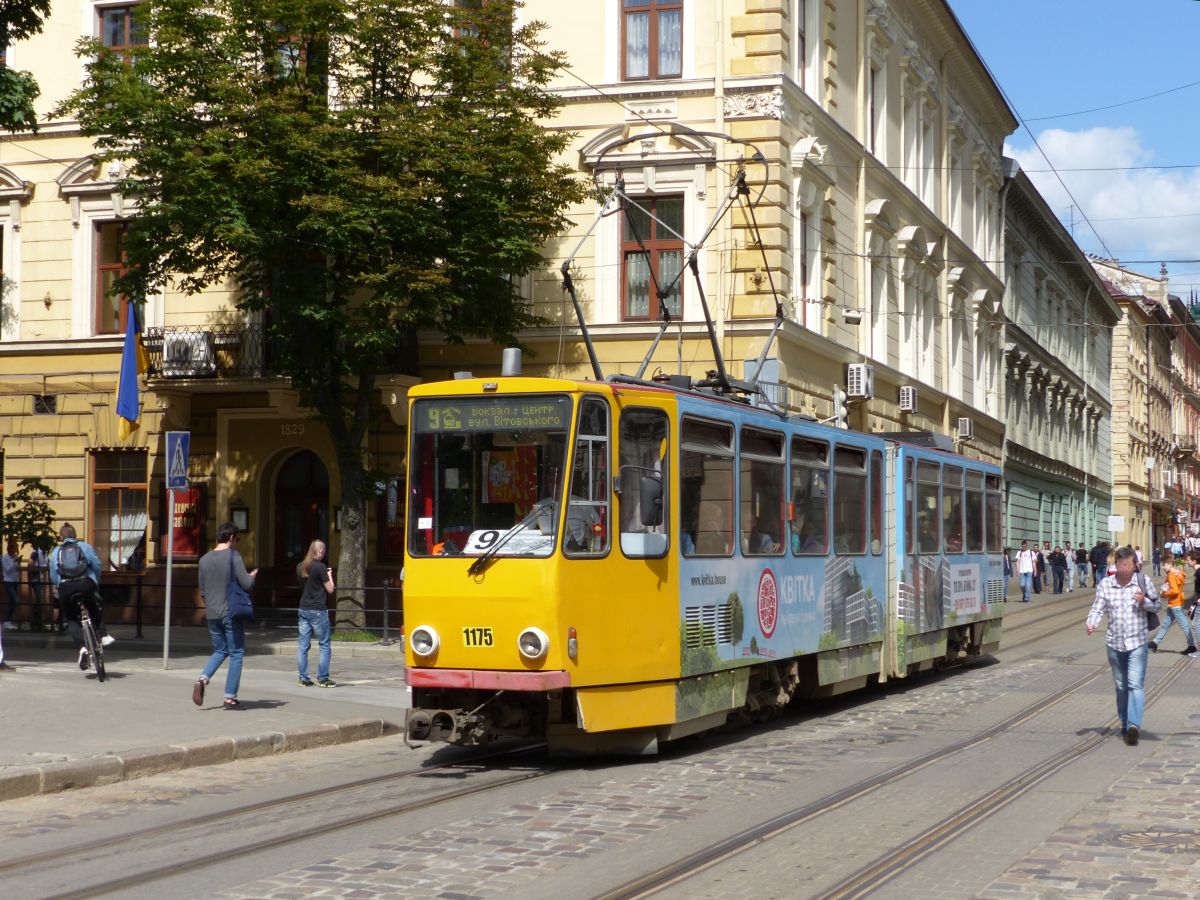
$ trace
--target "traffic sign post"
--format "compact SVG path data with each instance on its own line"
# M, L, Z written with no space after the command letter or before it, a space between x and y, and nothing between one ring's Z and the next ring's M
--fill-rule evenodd
M169 641L171 614L175 506L175 490L188 488L187 470L190 445L190 432L166 432L166 441L168 511L167 562L165 588L163 640L163 669L169 668Z

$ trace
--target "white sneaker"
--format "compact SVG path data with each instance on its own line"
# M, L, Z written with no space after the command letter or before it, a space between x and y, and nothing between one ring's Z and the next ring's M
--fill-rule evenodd
M84 671L88 670L90 667L90 659L86 648L80 648L79 655L79 668Z
M13 631L18 630L18 626L12 622L5 621L2 628L6 631Z
M111 646L117 640L110 635L106 635L101 638L101 645L105 647Z

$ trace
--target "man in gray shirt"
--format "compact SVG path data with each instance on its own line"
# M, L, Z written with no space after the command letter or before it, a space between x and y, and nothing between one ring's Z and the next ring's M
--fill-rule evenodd
M230 615L226 593L230 579L234 577L247 592L252 588L257 569L247 572L244 561L236 548L238 532L234 524L226 522L217 529L217 545L200 559L198 576L201 596L205 605L207 622L213 645L213 653L193 687L192 700L198 706L202 706L206 686L224 661L229 660L226 678L224 709L237 709L241 706L237 698L244 655L244 617Z

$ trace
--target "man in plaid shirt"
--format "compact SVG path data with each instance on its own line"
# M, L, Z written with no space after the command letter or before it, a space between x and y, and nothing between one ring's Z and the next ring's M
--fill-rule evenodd
M1117 710L1126 744L1137 745L1144 704L1143 684L1148 654L1146 611L1160 609L1158 595L1151 580L1140 574L1134 576L1136 558L1133 548L1121 547L1115 554L1115 574L1104 578L1099 584L1086 624L1087 633L1091 636L1103 615L1109 616L1106 634L1107 653L1115 684Z

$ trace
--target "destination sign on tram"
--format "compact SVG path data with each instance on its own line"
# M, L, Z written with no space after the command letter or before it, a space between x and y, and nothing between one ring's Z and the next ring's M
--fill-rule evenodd
M506 397L450 398L443 400L420 400L415 405L413 420L418 431L425 433L452 432L492 432L542 430L567 430L570 421L571 403L569 398L564 396L542 396L538 397Z

